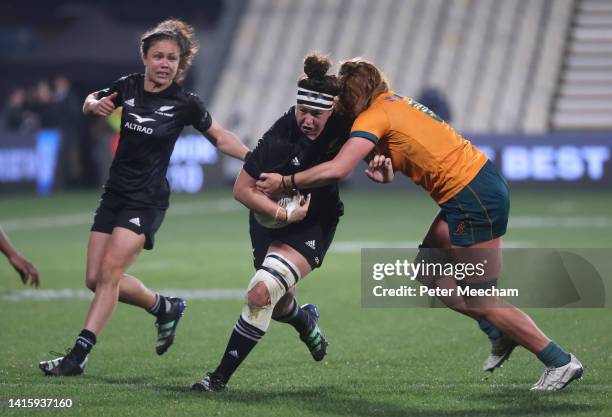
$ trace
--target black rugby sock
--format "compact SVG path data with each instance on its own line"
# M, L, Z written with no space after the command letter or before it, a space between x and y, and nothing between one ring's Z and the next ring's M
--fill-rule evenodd
M156 302L153 307L148 310L149 313L157 317L162 317L170 311L171 307L171 303L167 298L162 295L157 293L156 296Z
M298 304L296 299L293 298L292 306L289 313L283 316L273 317L275 321L281 322L289 324L294 327L299 334L304 336L309 335L312 330L314 324L311 319L308 313L301 309Z
M84 328L80 333L76 340L75 344L69 355L76 360L79 364L83 362L93 347L96 343L96 335L92 332Z
M234 327L221 362L214 372L214 374L221 378L225 383L229 380L233 374L257 343L266 333L251 325L240 317Z

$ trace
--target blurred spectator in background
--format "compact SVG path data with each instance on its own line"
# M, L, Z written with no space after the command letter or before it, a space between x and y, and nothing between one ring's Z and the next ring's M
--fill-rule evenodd
M6 130L13 132L30 133L35 132L42 128L52 128L57 126L56 116L53 104L53 92L49 84L46 80L40 80L32 87L28 89L21 87L15 88L10 95L3 110L2 118L3 126Z
M120 126L121 111L119 110L109 117L101 118L92 118L88 119L89 131L88 135L86 136L88 157L91 162L87 165L88 169L86 173L88 178L92 180L94 185L98 188L104 184L109 171L119 138L118 134L109 119L118 117Z
M61 148L58 161L56 182L59 188L92 187L100 186L109 168L111 156L110 145L114 133L105 121L89 121L81 116L81 99L75 91L69 78L60 73L50 83L46 80L39 80L29 87L21 86L14 88L3 105L0 115L0 128L13 133L34 134L41 129L59 129L61 137Z
M37 117L37 128L51 128L56 126L52 104L52 91L49 83L45 80L40 80L32 90L31 89L30 96L29 109Z
M451 122L452 116L451 110L447 99L443 92L434 87L425 87L420 93L417 101L427 107L441 118L447 123Z
M26 93L25 89L18 87L13 90L8 99L3 111L2 117L4 126L8 131L17 132L21 130L24 126L26 98Z
M32 263L22 256L14 247L11 243L8 237L0 226L0 251L5 255L12 266L19 274L23 283L23 284L29 284L38 288L40 284L39 277L39 273Z
M80 101L74 92L68 78L63 75L59 75L54 78L52 95L51 110L55 127L60 130L62 139L61 149L59 158L57 183L61 187L71 187L84 185L83 180L88 176L84 176L87 166L91 165L91 149L90 140L82 134L82 118L80 109L81 105Z

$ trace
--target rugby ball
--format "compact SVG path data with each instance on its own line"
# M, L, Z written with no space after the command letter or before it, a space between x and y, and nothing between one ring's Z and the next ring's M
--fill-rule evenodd
M254 217L257 222L264 227L272 229L278 229L287 226L287 224L278 224L274 218L267 215L258 213L254 211ZM300 195L290 196L286 195L282 195L277 201L278 205L290 211L300 206Z

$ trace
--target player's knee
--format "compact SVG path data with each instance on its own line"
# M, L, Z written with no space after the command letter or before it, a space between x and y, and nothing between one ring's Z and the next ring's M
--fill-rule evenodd
M439 248L450 249L452 246L450 240L448 224L446 221L436 218L430 228L423 242L426 247L435 248Z
M273 310L276 305L289 290L296 284L300 277L298 270L290 261L279 254L274 254L270 253L266 258L251 280L248 287L246 301L243 308L243 312L241 316L245 322L255 327L264 332L266 331L271 320Z
M247 298L248 303L258 307L269 305L274 307L279 300L296 284L300 276L296 267L288 260L281 255L277 254L268 254L249 284Z
M417 265L422 264L425 266L415 278L421 283L430 287L431 288L436 286L436 279L441 277L435 274L435 267L433 270L433 275L422 271L429 271L429 266L427 265L443 264L448 261L447 250L433 246L425 240L418 247L418 251L414 260L413 259L413 264Z
M279 278L278 272L272 269L268 268L262 266L255 274L248 285L246 301L248 306L255 309L269 306L271 309L280 300L287 290L285 286Z
M95 273L87 271L85 279L85 286L93 292L95 292L96 287L98 278L98 274L96 271Z
M87 288L94 292L98 283L101 274L101 270L100 265L94 265L96 266L91 268L89 264L85 276L85 284Z
M244 321L250 325L264 332L266 332L270 322L272 314L274 299L273 295L275 291L270 289L275 287L277 284L273 282L273 278L265 276L268 273L259 269L251 281L241 316Z
M299 269L288 259L284 256L278 253L268 253L264 259L261 268L262 269L271 273L274 277L284 288L286 293L295 286L301 277Z
M249 306L258 307L260 308L271 304L271 300L269 291L265 283L260 281L252 288L248 291L247 296L247 301Z
M105 257L103 261L101 266L99 275L96 281L96 286L103 285L118 285L119 281L122 276L124 272L123 266L119 264L111 257Z

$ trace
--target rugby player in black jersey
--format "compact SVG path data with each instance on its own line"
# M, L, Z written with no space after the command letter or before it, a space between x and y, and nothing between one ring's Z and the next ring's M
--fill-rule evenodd
M338 92L336 76L326 74L331 64L328 57L312 52L304 61L304 73L298 81L297 104L289 109L264 135L246 161L235 183L233 196L250 209L250 234L253 246L255 273L248 286L246 300L241 314L234 327L224 354L216 370L191 386L194 391L219 391L223 389L234 372L265 333L272 319L292 325L308 348L314 360L319 361L325 356L328 343L318 325L317 307L310 303L300 307L294 296L294 286L314 269L320 267L333 238L343 207L336 184L307 190L302 203L283 207L256 189L255 183L262 172L270 171L290 175L334 158L348 136L350 125L333 113L334 97ZM257 220L266 214L276 225ZM287 187L286 194L297 194L298 190Z
M81 332L74 346L65 356L39 363L39 367L46 375L69 376L81 374L87 363L88 355L98 336L110 319L119 301L141 307L156 317L157 336L156 351L161 356L173 342L178 323L186 307L182 299L163 296L150 290L138 279L126 273L142 249L153 249L154 236L161 224L169 204L169 187L166 175L171 154L177 139L184 127L191 125L205 135L222 153L243 160L248 150L233 133L226 130L213 119L197 95L184 90L180 84L190 67L197 50L193 28L181 21L173 19L162 22L141 36L141 54L145 69L144 74L133 74L120 78L110 88L92 93L84 100L83 111L85 115L108 116L116 107L123 106L120 140L94 221L88 243L86 284L95 294Z

